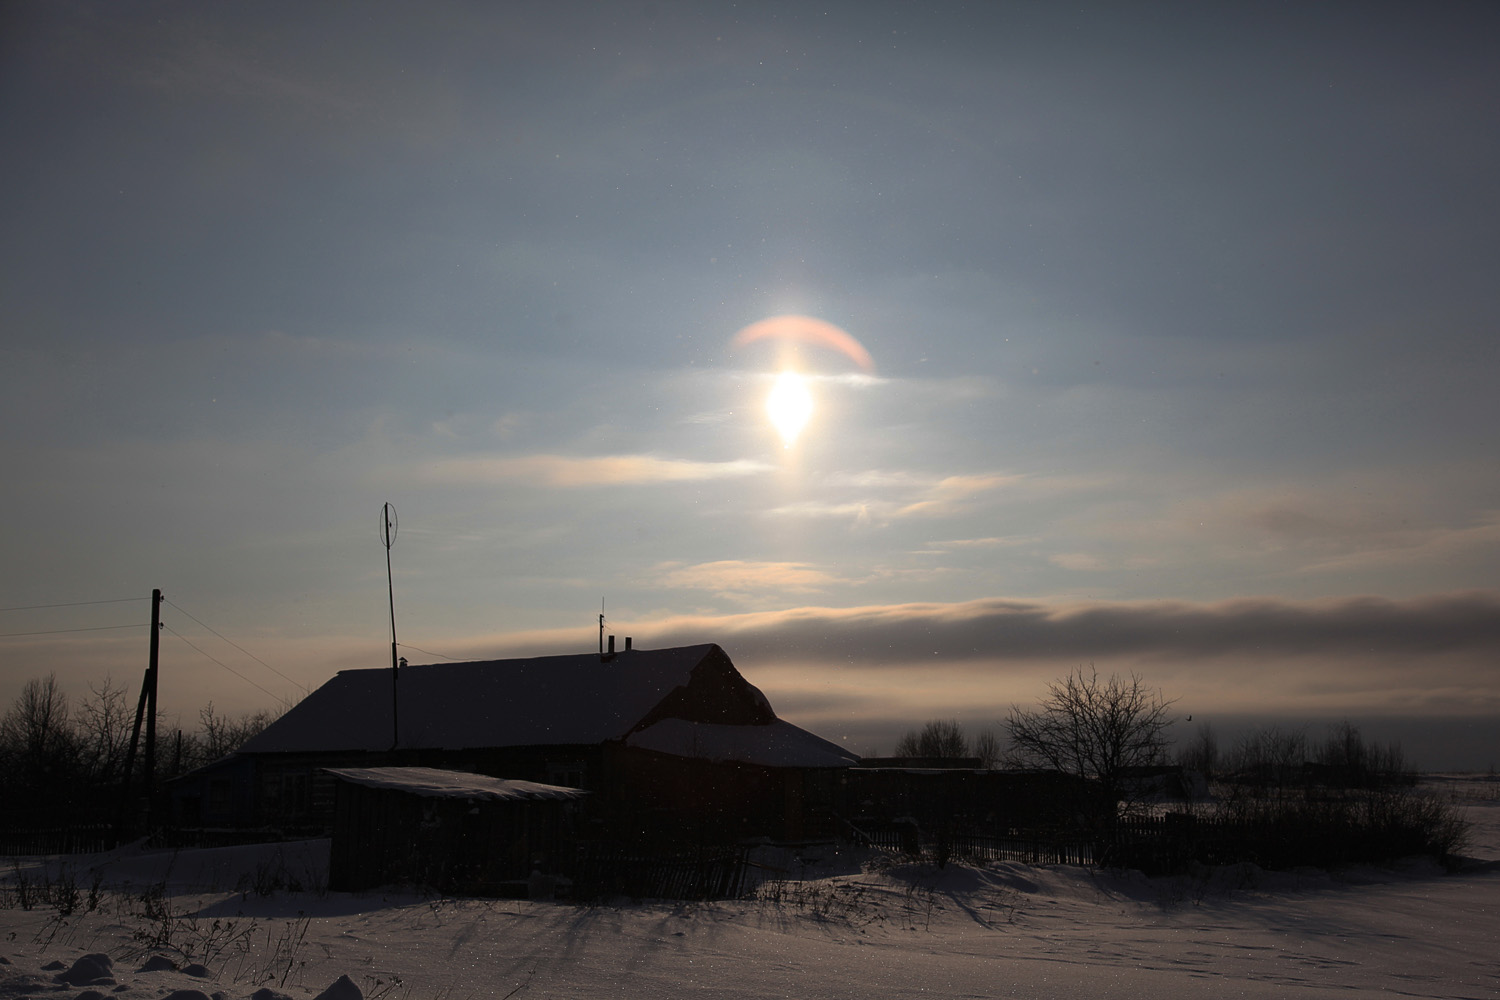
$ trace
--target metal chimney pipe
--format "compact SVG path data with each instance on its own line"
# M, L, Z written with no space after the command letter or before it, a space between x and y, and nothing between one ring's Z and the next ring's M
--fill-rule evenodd
M608 655L614 655L615 651L615 635L608 635L608 647L607 651Z
M627 652L632 650L632 637L626 635L624 642L624 648Z

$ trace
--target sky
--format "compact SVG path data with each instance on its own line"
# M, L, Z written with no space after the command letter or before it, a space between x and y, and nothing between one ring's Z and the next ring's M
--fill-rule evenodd
M163 590L161 708L190 727L205 702L232 713L292 702L342 669L388 665L391 625L381 505L399 512L390 560L398 640L411 663L592 650L605 627L645 648L717 641L784 718L871 754L930 717L990 728L1072 669L1139 675L1193 725L1311 727L1347 717L1430 767L1486 768L1500 758L1500 342L1498 324L1500 9L1488 4L574 3L62 3L10 2L0 14L0 455L7 481L0 493L0 705L49 672L80 699L105 680L135 690L145 666L151 589ZM765 398L785 369L801 375L813 413L789 446L770 421Z

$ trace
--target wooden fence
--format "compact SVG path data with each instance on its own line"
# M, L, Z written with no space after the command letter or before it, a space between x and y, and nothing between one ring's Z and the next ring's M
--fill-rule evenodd
M1004 861L1029 864L1055 864L1088 865L1093 863L1095 852L1091 845L1079 839L1038 833L994 835L972 831L893 829L864 830L849 826L849 835L857 842L874 847L933 859L945 863L950 857L981 861Z
M1115 867L1137 868L1150 873L1172 872L1192 863L1219 865L1250 862L1269 869L1284 869L1302 865L1327 868L1354 863L1381 862L1416 854L1441 854L1445 847L1433 839L1434 831L1421 812L1371 816L1360 811L1330 807L1325 803L1302 809L1269 810L1262 814L1219 816L1178 815L1121 817L1100 853L1099 863Z
M1251 862L1270 869L1304 865L1324 867L1432 852L1420 824L1401 814L1379 822L1361 821L1357 812L1328 811L1227 817L1176 814L1118 817L1110 831L1092 839L1076 832L1007 830L996 832L959 828L918 829L914 823L865 829L844 823L843 839L942 863L952 859L1056 865L1097 865L1140 869L1149 873L1169 872L1194 863L1214 865ZM585 901L613 897L684 899L736 898L754 889L758 879L745 847L709 847L679 852L658 851L603 841L582 842L560 873L572 881L574 898ZM115 847L115 828L109 824L0 825L0 857L93 853ZM209 846L283 839L289 830L192 830L172 832L154 846Z
M751 888L747 848L717 848L679 854L651 854L603 841L581 844L567 875L573 884L572 896L580 901L595 901L621 895L636 899L715 899L739 897Z
M994 836L956 832L945 837L940 834L934 837L932 848L934 852L946 851L948 856L979 860L1004 861L1031 864L1064 865L1091 865L1094 860L1094 851L1091 845L1078 840L1057 838Z
M111 849L116 844L115 827L110 824L75 824L55 826L14 826L0 827L0 855L8 856L95 853Z

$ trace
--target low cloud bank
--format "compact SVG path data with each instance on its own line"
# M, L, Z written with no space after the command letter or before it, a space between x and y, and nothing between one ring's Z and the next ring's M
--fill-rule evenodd
M873 667L939 659L944 661L1014 659L1215 658L1229 656L1309 656L1470 655L1495 661L1500 654L1500 591L1478 591L1400 599L1365 596L1307 601L1240 599L1210 603L1170 601L1060 603L990 599L951 604L905 604L842 609L813 607L737 615L674 618L636 626L637 641L644 645L667 646L707 641L733 643L731 654L759 659L831 657Z
M785 718L830 733L888 733L895 719L958 718L994 725L1012 704L1035 703L1049 682L1077 667L1095 666L1101 673L1135 673L1173 699L1184 716L1235 713L1271 718L1410 716L1428 718L1500 718L1500 686L1493 671L1500 658L1500 591L1479 591L1396 599L1367 596L1303 601L1252 598L1217 602L1051 602L992 599L950 604L911 604L849 608L804 607L775 612L617 623L612 630L646 648L717 641ZM499 636L491 656L577 650L578 632ZM1475 744L1473 758L1494 753Z
M1209 723L1222 751L1229 752L1247 735L1273 727L1285 733L1301 733L1313 747L1325 740L1337 725L1347 721L1356 725L1364 739L1375 743L1399 745L1409 766L1416 770L1484 772L1500 759L1500 716L1457 719L1402 715L1320 715L1308 716L1225 714L1216 713L1186 721L1180 715L1170 734L1178 745L1192 741L1202 723ZM890 754L902 735L921 724L927 718L897 715L868 719L843 719L836 715L804 713L789 720L861 754L871 756ZM939 717L957 719L971 738L990 730L1004 742L1003 716L976 709L965 714L951 712Z
M1012 704L1035 704L1052 680L1090 663L1102 673L1135 673L1176 702L1175 712L1201 720L1236 715L1292 724L1314 718L1420 718L1423 766L1488 766L1496 751L1492 736L1500 730L1500 591L1488 590L1395 599L1368 596L1302 601L1249 598L1219 602L1157 601L1146 602L985 600L840 608L807 606L771 612L616 620L610 630L646 649L717 641L783 717L864 752L891 744L902 729L931 718L957 718L976 728L996 726ZM54 670L77 695L107 674L133 687L144 641L135 633L69 641L65 657L54 642L11 640L14 686ZM579 652L593 647L587 630L568 629L424 641L433 654L404 649L413 663ZM310 689L341 668L382 666L389 649L375 640L327 637L273 642L271 659ZM209 699L233 712L299 693L283 680L245 667L276 699L218 671L179 671L189 660L172 639L174 710L190 713Z

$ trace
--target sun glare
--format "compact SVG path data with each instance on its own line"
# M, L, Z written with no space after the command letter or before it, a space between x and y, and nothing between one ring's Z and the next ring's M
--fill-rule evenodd
M813 406L812 396L803 377L795 371L785 370L778 376L766 401L766 408L771 421L781 435L785 448L790 448L811 417Z

